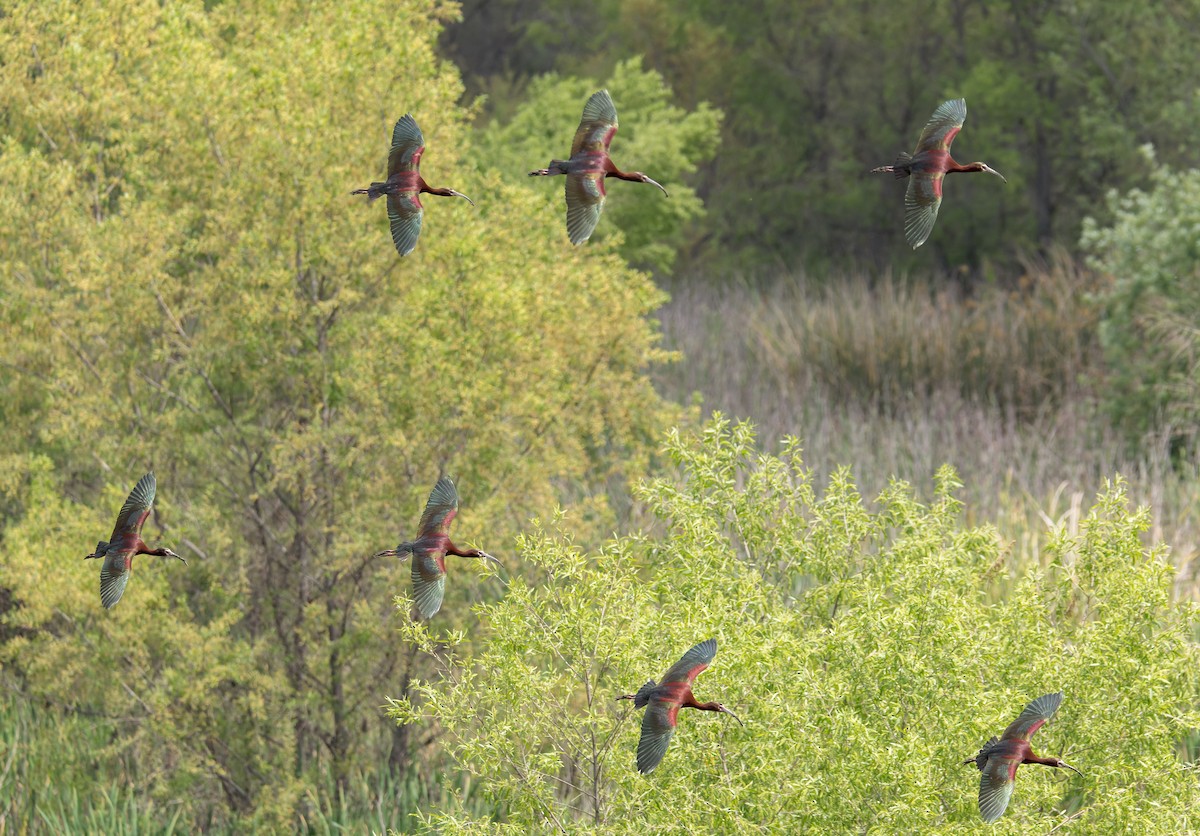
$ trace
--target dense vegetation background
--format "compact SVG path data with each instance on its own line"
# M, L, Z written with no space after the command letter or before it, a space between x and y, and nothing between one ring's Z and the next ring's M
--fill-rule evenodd
M1198 826L1197 522L1200 266L1193 1L1141 15L1126 4L682 3L666 0L283 3L126 3L20 3L0 17L0 418L0 832L227 830L666 831L975 831L975 773L959 764L1037 694L1065 688L1064 708L1035 742L1083 769L1084 778L1024 770L1002 831L1179 832ZM616 183L595 238L576 249L563 236L561 186L524 176L564 152L588 92L610 87L622 117L613 157L664 182L672 195ZM992 163L1010 182L953 180L935 236L915 254L903 246L899 187L862 173L909 147L933 106L961 94L971 110L955 154ZM464 502L454 535L502 556L501 576L452 559L446 606L430 624L411 622L407 566L368 557L409 534L438 474L454 474ZM721 649L697 687L748 721L687 715L663 767L647 780L632 769L638 716L614 701L709 635ZM402 261L388 243L383 212L347 195L381 174L392 122L411 110L425 131L425 177L471 195L478 205L429 198L421 244ZM119 607L103 611L88 553L141 473L154 468L160 491L144 535L187 556L188 568L143 558ZM714 407L757 424L704 419Z

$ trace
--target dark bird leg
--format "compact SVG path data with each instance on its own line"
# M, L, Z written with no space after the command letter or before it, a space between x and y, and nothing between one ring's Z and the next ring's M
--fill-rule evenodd
M569 174L568 166L570 161L552 160L547 168L542 169L529 172L529 176L542 176L564 174Z
M895 163L889 166L883 166L872 169L869 173L892 173L898 179L904 178L910 176L912 171L911 163L912 157L906 152L901 152L897 157Z
M366 194L369 202L373 201L386 193L387 182L372 182L368 188L355 190L350 193L351 195Z
M413 553L412 543L403 543L395 549L385 550L377 553L372 557L397 557L402 561L408 559Z
M642 686L636 694L628 694L618 697L616 701L629 700L634 700L636 708L641 708L645 706L653 695L654 691L657 686L654 680L649 680Z

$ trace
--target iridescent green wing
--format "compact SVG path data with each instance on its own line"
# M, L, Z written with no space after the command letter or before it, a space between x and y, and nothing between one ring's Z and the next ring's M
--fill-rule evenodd
M389 156L387 173L389 177L401 171L419 171L419 162L424 149L423 135L411 114L407 114L395 123Z
M566 179L565 190L567 209L566 221L569 239L573 244L578 245L589 239L599 221L606 196L603 171L581 174L567 174Z
M131 556L128 552L107 553L103 561L100 577L100 589L102 604L107 609L111 608L121 599L130 575L128 570Z
M717 651L717 644L715 639L710 639L696 645L687 651L664 675L659 684L664 685L675 682L682 682L693 683L697 675L705 669L712 661Z
M961 129L966 117L965 99L947 100L937 108L925 126L918 141L915 153L934 150L948 151L952 142Z
M943 173L914 172L909 179L905 197L905 236L911 247L915 249L923 244L930 235L935 223L942 198Z
M419 524L419 536L424 537L435 535L448 535L451 524L457 513L459 502L459 498L453 481L447 476L442 476L431 492Z
M572 156L584 151L607 151L618 126L617 112L611 96L606 89L594 93L585 105L582 118L574 138L571 149Z
M392 238L399 255L405 256L414 250L422 228L423 208L416 191L387 195L387 208Z
M1001 738L1003 740L1021 740L1028 741L1036 731L1055 714L1061 704L1063 697L1062 691L1044 695L1034 700L1027 705L1017 719L1007 727Z
M143 525L150 512L156 491L156 482L154 473L150 472L141 477L120 510L112 535L108 541L113 544L121 542L122 537L130 535L139 535Z
M1019 762L1015 757L1004 757L992 754L981 773L978 803L981 816L985 822L993 822L1002 816L1013 793L1015 772Z
M640 773L647 774L651 772L658 766L665 754L674 731L679 707L679 703L655 697L651 699L643 716L641 730L637 752L637 766Z
M418 550L413 556L411 572L414 598L419 612L426 619L431 619L440 609L444 598L445 578L444 553L438 552L422 551Z

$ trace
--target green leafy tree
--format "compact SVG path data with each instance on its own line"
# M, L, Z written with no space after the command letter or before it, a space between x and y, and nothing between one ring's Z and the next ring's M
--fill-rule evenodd
M1108 406L1134 443L1141 443L1147 434L1165 427L1178 443L1193 444L1200 426L1200 336L1196 324L1200 316L1200 238L1195 234L1200 225L1200 170L1175 171L1165 165L1155 165L1147 188L1127 192L1109 191L1107 206L1113 220L1105 225L1089 217L1084 226L1082 244L1091 254L1094 265L1112 277L1111 285L1099 296L1104 309L1100 332L1110 372ZM1153 162L1153 149L1143 149L1148 159Z
M751 429L716 418L695 438L673 433L666 446L680 473L645 485L641 494L662 520L662 536L621 537L593 554L575 545L556 520L522 538L522 558L546 572L537 587L514 580L504 600L477 607L494 632L471 657L454 655L457 637L410 624L405 636L443 659L455 676L419 686L419 699L397 700L392 710L403 723L431 715L444 725L455 761L481 777L509 815L499 827L452 809L432 815L430 824L447 832L522 831L653 832L978 832L977 771L961 765L1032 698L1062 687L1068 701L1035 742L1083 768L1083 780L1027 767L999 830L1014 833L1060 828L1092 833L1182 832L1195 827L1200 794L1180 742L1198 720L1194 608L1171 602L1173 571L1161 552L1141 546L1149 513L1129 510L1119 482L1100 496L1077 536L1059 534L1046 566L1008 577L1004 545L990 527L962 529L953 470L938 472L933 503L918 503L910 486L894 482L869 510L844 470L818 495L794 445L780 459L757 453ZM715 715L684 711L663 764L648 778L633 768L640 713L613 699L660 675L687 647L711 635L720 643L717 657L695 686L699 700L720 700L747 721L744 729Z
M386 765L401 773L423 749L378 713L381 692L401 692L427 662L395 641L391 595L408 584L408 566L369 557L411 533L430 487L443 471L458 477L465 509L455 537L501 553L523 519L563 495L583 499L578 517L612 530L602 490L644 470L657 429L680 414L660 401L643 372L663 356L648 315L663 299L644 274L632 271L609 244L570 248L548 199L466 163L476 157L456 71L434 57L434 38L456 7L439 2L345 4L122 4L76 9L23 3L0 20L0 95L7 130L0 151L0 311L7 337L0 349L0 473L6 510L0 624L5 679L20 696L114 723L122 744L107 752L103 775L138 776L140 792L180 800L190 827L254 818L282 827L297 814L336 807L354 772ZM470 193L479 206L429 198L420 246L402 261L389 243L384 210L347 194L383 173L392 123L407 110L416 114L428 143L424 176ZM187 571L166 574L148 559L112 616L98 609L96 572L78 560L108 530L125 491L151 466L158 474L157 511L147 531L190 558ZM455 567L443 621L466 620L465 602L500 592L465 565Z

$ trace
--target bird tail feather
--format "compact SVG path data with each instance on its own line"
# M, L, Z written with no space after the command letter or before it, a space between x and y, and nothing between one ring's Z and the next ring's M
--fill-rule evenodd
M634 702L636 708L641 708L648 704L653 691L656 687L655 680L650 680L640 687L635 697Z

